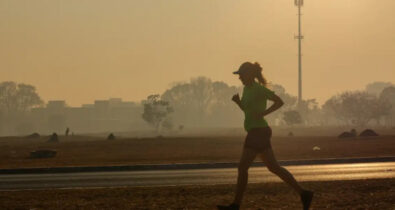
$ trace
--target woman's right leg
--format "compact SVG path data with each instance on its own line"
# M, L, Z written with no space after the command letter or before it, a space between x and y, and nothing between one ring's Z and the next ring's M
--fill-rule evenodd
M310 206L313 196L314 192L302 189L291 173L287 170L279 165L275 157L271 148L265 150L262 155L262 159L264 163L270 171L278 176L284 181L291 186L294 190L300 194L303 207L304 210L308 210Z
M273 151L270 147L270 149L266 149L262 154L262 159L264 163L269 170L271 172L275 174L292 187L297 193L302 194L303 190L290 172L284 168L279 165L273 153Z
M238 174L236 192L234 200L234 202L232 203L240 205L242 201L243 195L247 185L248 179L248 170L250 166L253 162L257 154L258 153L253 150L248 148L244 148L243 151L238 168Z

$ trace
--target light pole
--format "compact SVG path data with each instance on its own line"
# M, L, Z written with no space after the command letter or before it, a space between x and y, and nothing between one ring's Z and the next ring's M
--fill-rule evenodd
M303 5L303 0L295 0L295 6L299 7L298 8L298 35L295 36L295 39L298 39L298 108L301 104L302 98L302 44L301 42L304 37L302 34L301 29L301 8Z

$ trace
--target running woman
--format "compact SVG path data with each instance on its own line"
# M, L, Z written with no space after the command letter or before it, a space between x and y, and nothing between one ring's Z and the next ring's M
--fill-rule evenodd
M233 203L227 206L219 205L216 207L220 210L239 210L248 180L248 169L258 154L261 157L263 162L270 172L276 175L289 185L300 195L304 210L308 210L313 197L313 192L303 189L298 183L290 172L279 165L274 155L271 145L271 141L272 131L264 117L265 116L278 109L284 104L281 98L272 91L266 87L268 82L262 74L262 68L259 63L244 62L234 74L238 74L241 81L244 86L241 100L238 94L234 95L232 99L240 108L244 112L245 118L244 123L244 127L247 132L244 144L244 147L238 168L238 174L236 191ZM266 109L267 100L274 101L273 105Z

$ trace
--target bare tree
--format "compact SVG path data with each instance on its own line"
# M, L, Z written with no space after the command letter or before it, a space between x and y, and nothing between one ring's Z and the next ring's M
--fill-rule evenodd
M168 102L163 100L160 100L160 95L156 94L157 95L152 95L148 96L146 100L143 101L144 109L144 113L142 114L142 118L148 123L154 127L159 134L160 130L162 123L164 123L167 119L168 115L173 112L173 108L171 107L170 106ZM170 123L170 122L166 123L165 123L167 128Z

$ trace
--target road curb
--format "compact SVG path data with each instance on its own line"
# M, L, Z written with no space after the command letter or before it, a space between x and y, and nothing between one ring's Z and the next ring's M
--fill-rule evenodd
M101 172L124 171L137 171L160 170L170 170L193 169L208 169L231 168L237 168L238 164L237 162L222 162L220 163L190 163L168 164L152 164L132 165L110 166L88 166L66 167L33 168L4 169L0 169L0 174L36 174L59 173L71 173L94 172ZM386 157L372 157L350 158L341 158L319 159L314 160L310 159L296 160L282 160L278 163L283 166L306 165L335 164L363 163L382 162L391 162L395 161L395 156L388 156ZM261 167L265 165L261 162L255 162L251 167Z

